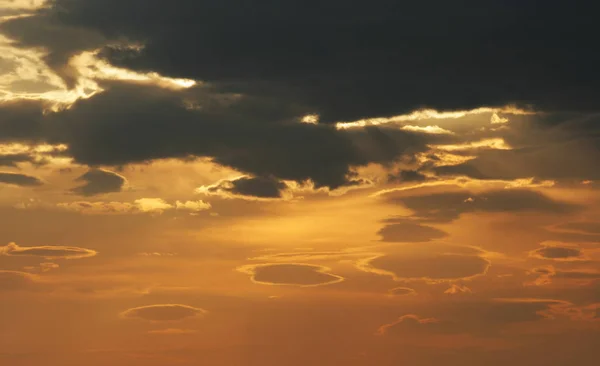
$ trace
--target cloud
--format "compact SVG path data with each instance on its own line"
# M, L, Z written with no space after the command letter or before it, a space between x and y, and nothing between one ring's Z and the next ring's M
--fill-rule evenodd
M271 285L284 285L304 287L311 287L327 285L338 283L344 281L343 277L329 273L329 268L321 266L306 264L288 264L271 263L267 264L249 265L238 267L238 271L250 275L253 282L258 284Z
M284 197L284 191L288 188L287 184L273 177L255 177L243 176L234 179L226 180L222 180L212 185L199 187L195 192L211 195L216 195L228 198L239 198L278 199Z
M596 234L600 234L600 222L572 222L559 225L555 228L561 230L574 232L594 235Z
M542 247L529 252L530 257L534 258L558 261L574 261L585 260L586 258L582 249L576 246L563 243L549 242L544 242L540 244Z
M43 181L36 177L23 174L6 172L0 172L0 184L5 184L18 186L25 187L32 187L39 186L43 185Z
M89 249L75 247L57 246L21 247L14 243L9 243L9 244L0 248L0 255L13 256L29 256L42 257L46 259L78 259L96 256L98 254L96 251Z
M390 290L387 292L391 295L398 296L412 295L416 295L416 291L414 289L406 287L398 287Z
M468 3L468 13L448 2L398 4L383 0L375 0L368 8L358 3L335 0L327 11L298 0L261 3L248 12L237 0L224 0L223 6L215 7L206 2L183 0L173 4L148 5L145 0L130 0L124 5L120 0L97 0L79 1L57 0L55 9L39 12L36 17L15 20L2 26L4 31L23 45L48 48L48 62L56 69L64 69L69 57L83 50L95 49L109 43L115 45L104 50L103 55L113 63L142 72L154 71L164 75L207 81L220 87L250 94L261 94L276 97L280 104L298 104L308 106L302 115L317 114L321 123L403 114L425 106L445 110L458 110L515 103L551 110L597 110L598 95L594 87L599 81L595 71L596 54L586 46L593 42L595 23L594 4L550 2L541 9L529 3ZM122 38L142 46L135 49L122 47ZM206 21L200 22L188 14L203 14ZM492 52L487 41L492 37L496 41ZM304 27L306 19L310 19L310 27ZM457 89L456 84L470 87ZM399 87L411 84L411 89Z
M148 331L148 334L159 335L187 335L197 333L197 331L195 330L189 329L167 328L168 329L152 330Z
M551 284L556 280L587 285L600 279L600 271L596 268L585 269L585 268L573 270L559 270L552 266L545 266L543 267L538 267L528 271L528 274L538 276L536 279L530 282L526 282L525 285L543 286Z
M381 240L385 242L400 242L404 243L409 242L425 242L446 237L448 234L442 230L412 222L407 221L403 222L391 224L385 226L376 233L381 236Z
M116 173L101 169L92 169L75 180L85 182L85 184L70 190L76 194L84 196L92 196L109 193L120 192L127 181L124 177Z
M463 294L467 294L472 293L472 290L466 286L457 284L452 284L448 289L444 291L444 294L454 295Z
M174 321L179 321L187 318L198 317L202 316L207 313L206 310L185 305L175 304L159 304L157 305L153 305L145 306L129 309L121 314L124 318L137 319L159 322Z
M485 274L490 266L490 261L484 257L484 253L473 248L443 245L414 244L416 245L405 245L393 249L392 253L382 254L357 262L357 268L363 271L392 277L395 281L423 281L431 283L451 282L461 280L468 279Z
M388 181L393 182L423 182L429 179L427 176L415 170L402 170L396 175L390 174L388 177Z
M412 314L408 314L400 317L394 322L381 326L377 331L376 335L387 335L392 336L404 334L420 334L432 332L436 333L441 332L448 332L449 330L446 323L434 318L420 318L419 316Z
M141 198L133 201L133 203L127 202L119 202L115 201L109 202L99 201L95 202L83 201L68 202L56 204L58 208L70 211L78 212L84 214L141 214L145 213L152 214L161 214L167 211L177 210L189 212L193 214L210 209L212 206L207 202L201 200L193 201L176 201L173 205L160 198Z
M31 274L23 272L14 271L0 270L0 291L12 291L25 290L35 288L37 281L37 277Z
M576 205L555 200L537 191L522 189L506 189L502 190L491 190L479 193L465 191L394 197L391 193L387 199L390 203L400 204L414 211L414 216L426 221L439 222L449 222L457 219L463 214L477 212L488 212L492 213L501 212L536 212L557 214L574 212L580 208Z

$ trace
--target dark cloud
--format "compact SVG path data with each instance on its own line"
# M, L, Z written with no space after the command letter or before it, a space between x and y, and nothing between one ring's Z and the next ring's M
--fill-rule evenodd
M43 181L38 178L31 176L23 174L15 173L4 172L0 172L0 184L4 183L5 184L27 187L38 186L43 185Z
M479 193L471 193L466 191L397 197L392 196L387 198L389 202L400 204L414 211L414 216L427 221L440 222L448 222L459 218L461 214L476 212L508 212L512 213L521 212L537 212L558 214L572 212L578 209L576 205L554 200L541 193L532 190L518 189L506 189L502 190L495 190Z
M542 247L533 251L529 253L530 257L552 260L560 261L579 260L583 260L583 252L581 248L570 245L562 244L552 244L542 243Z
M6 246L0 246L0 255L15 256L31 256L42 257L46 259L76 259L96 256L97 252L93 250L75 247L55 246L22 247L14 243L10 243Z
M390 174L387 179L392 182L422 182L427 180L429 178L423 174L418 171L414 170L401 170L397 175Z
M214 185L205 188L205 192L211 194L221 194L239 196L245 196L263 198L282 198L282 191L289 187L285 183L273 177L241 177L236 179L221 181Z
M49 62L57 68L77 50L95 48L103 39L136 41L146 44L140 53L115 47L105 49L104 55L113 62L134 69L210 81L235 92L276 95L284 101L299 101L321 116L322 121L358 119L362 117L400 114L423 106L451 110L512 103L532 104L540 108L566 110L580 109L597 110L599 80L596 66L599 60L594 44L596 5L590 2L578 1L567 3L556 0L547 1L542 8L531 2L515 1L492 2L466 1L459 6L445 1L405 2L378 0L368 3L332 0L324 8L321 3L297 0L267 1L252 5L240 0L223 0L217 5L207 0L184 0L174 3L140 0L54 0L55 9L42 11L35 18L15 20L3 26L5 32L25 44L49 47Z
M342 277L328 273L329 268L314 265L302 264L282 264L272 263L274 264L251 265L238 268L240 272L250 274L253 282L261 284L272 285L285 285L307 287L327 285L337 283L343 281Z
M28 162L30 162L34 159L28 154L9 154L5 155L0 155L0 166L15 167L17 166L17 163Z
M85 182L85 184L70 190L78 195L87 196L91 196L114 192L120 192L127 181L124 177L113 172L101 169L92 169L76 179L76 181Z
M484 257L482 252L472 248L444 245L420 244L416 245L406 245L396 248L388 254L383 254L358 262L358 269L377 274L390 276L399 281L449 282L466 279L485 274L490 266L490 261Z
M143 320L160 322L165 321L177 321L193 317L201 316L205 314L205 310L185 305L175 304L159 304L155 305L145 306L129 309L122 313L122 316L126 318L139 319Z
M68 109L55 113L44 114L31 111L42 106L28 103L11 103L6 111L0 108L0 132L6 132L0 136L12 141L39 141L68 144L69 148L64 154L73 157L77 163L93 166L115 166L169 157L184 159L194 156L212 157L215 162L261 178L301 181L312 180L317 188L326 186L333 188L357 183L350 167L379 163L389 163L402 156L426 150L425 137L392 128L377 128L340 131L331 126L300 123L297 119L298 114L293 106L283 108L269 99L254 97L234 97L212 93L209 87L177 92L146 85L111 83L103 86L108 90L87 100L80 100ZM240 189L264 188L269 183L254 181L242 182ZM200 104L198 108L186 108L185 100L190 98ZM394 148L380 146L383 135ZM1 114L6 114L8 118L1 118Z
M405 222L394 223L385 226L376 233L381 236L381 240L385 242L425 242L446 237L447 233L439 229L417 223L405 221Z

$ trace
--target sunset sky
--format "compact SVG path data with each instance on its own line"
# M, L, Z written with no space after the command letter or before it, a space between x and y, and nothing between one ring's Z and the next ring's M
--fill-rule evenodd
M0 366L600 366L600 52L596 6L592 1L474 0L319 0L0 0Z

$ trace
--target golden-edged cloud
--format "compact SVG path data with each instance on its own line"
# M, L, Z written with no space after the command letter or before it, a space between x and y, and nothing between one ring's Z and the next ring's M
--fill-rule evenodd
M490 260L486 258L486 253L475 248L444 245L409 244L395 248L388 253L383 253L358 262L356 267L365 272L388 276L397 281L424 281L430 283L452 282L469 279L486 274L491 264Z
M206 314L206 310L186 305L176 304L159 304L155 305L143 306L129 309L120 314L122 317L132 319L138 319L157 322L178 321L183 320L187 318L200 317Z
M397 288L390 289L388 292L389 295L397 296L416 295L417 293L414 289L406 287L395 287Z
M539 248L529 252L529 257L540 259L558 261L582 261L587 259L585 255L584 250L577 246L565 243L557 242L543 242Z
M290 263L283 264L279 263L269 263L267 264L246 265L237 268L237 271L250 275L252 282L265 285L281 285L305 287L314 287L335 284L343 281L344 277L329 273L330 269L326 267L322 266L308 264Z
M46 246L26 247L22 247L14 243L9 243L9 244L0 248L0 255L11 256L28 256L41 257L47 259L78 259L96 256L98 253L94 250L76 247L62 246Z
M172 204L160 198L142 198L129 202L107 201L97 201L93 202L87 201L82 201L66 202L57 204L57 208L77 212L84 214L141 214L145 213L152 214L161 214L165 212L174 210L187 212L193 214L210 209L211 204L202 200L192 201L177 201Z

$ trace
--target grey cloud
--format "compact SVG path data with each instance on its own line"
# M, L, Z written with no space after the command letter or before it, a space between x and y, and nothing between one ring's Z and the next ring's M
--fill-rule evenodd
M396 197L392 196L386 199L392 203L400 204L414 211L413 215L426 221L441 222L448 222L459 218L461 214L476 212L540 212L557 214L574 212L580 208L576 205L554 200L536 191L523 189L507 189L503 190L492 190L480 193L471 193L467 191Z
M387 0L375 0L367 6L360 2L334 0L325 8L300 0L268 1L250 6L239 0L223 0L216 6L209 0L183 0L175 3L108 0L55 0L53 9L40 11L36 17L11 22L3 26L4 31L27 45L43 46L49 49L49 62L57 68L76 50L95 48L103 39L118 40L126 39L145 43L145 48L139 53L113 46L106 48L104 54L112 62L138 70L159 72L168 75L206 80L236 92L275 95L285 103L295 100L308 105L324 122L399 114L425 106L450 110L517 103L558 110L597 110L597 85L599 81L595 67L599 60L593 44L595 27L595 4L583 2L546 1L542 8L531 2L483 2L468 0L460 6L444 1L399 3Z
M20 186L25 187L33 187L43 185L43 181L36 177L24 174L5 172L0 172L0 184L4 183L5 184Z
M113 172L101 169L92 169L87 172L75 180L78 181L85 182L85 184L70 190L78 195L87 196L91 196L108 193L121 191L126 182L125 178Z
M215 185L209 186L206 190L207 193L224 193L228 194L262 198L282 198L282 191L288 187L285 183L273 177L241 177L236 179L221 181Z

